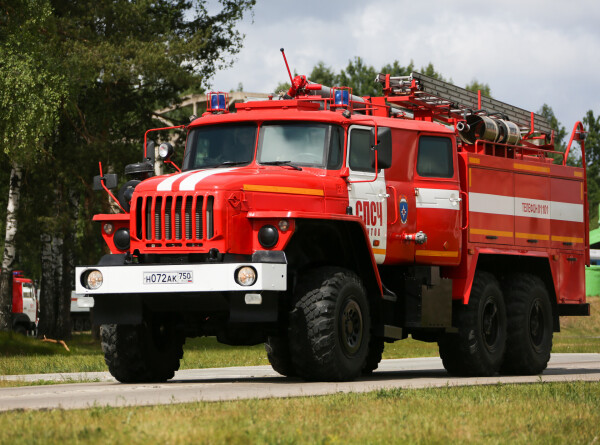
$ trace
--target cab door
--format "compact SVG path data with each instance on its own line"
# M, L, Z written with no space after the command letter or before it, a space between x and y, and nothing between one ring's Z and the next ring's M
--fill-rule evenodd
M379 265L384 262L386 254L387 226L387 197L384 170L380 169L376 174L372 165L371 142L371 128L364 126L352 126L349 130L348 138L347 161L346 165L349 169L348 186L349 204L352 209L352 214L361 218L365 224L376 261Z
M455 265L460 262L461 236L461 212L462 202L458 178L458 172L455 140L449 136L420 134L418 142L418 150L414 176L417 223L417 230L425 233L427 237L426 243L415 245L415 262L423 264L446 265Z

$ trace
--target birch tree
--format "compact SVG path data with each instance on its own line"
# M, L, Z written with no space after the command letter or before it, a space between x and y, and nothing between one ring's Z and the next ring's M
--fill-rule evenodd
M47 28L51 14L50 6L46 0L34 0L29 2L9 1L0 1L0 8L3 12L0 22L0 106L0 139L4 151L11 161L11 170L2 263L2 273L0 283L0 330L10 330L11 306L11 277L17 256L15 242L18 227L17 214L19 207L22 171L24 167L35 161L40 152L44 150L48 137L53 133L63 101L65 91L59 74L51 72L48 68L53 66L48 57L47 45L40 30Z

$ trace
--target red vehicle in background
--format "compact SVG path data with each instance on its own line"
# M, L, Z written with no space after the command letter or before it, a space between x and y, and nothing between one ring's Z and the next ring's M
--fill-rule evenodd
M13 271L12 290L12 330L23 335L36 335L38 317L38 303L36 290L33 282L30 278L25 278L22 271Z
M272 367L281 374L316 380L347 380L374 371L381 359L384 343L408 338L437 343L445 368L454 375L537 374L546 368L561 315L590 315L585 298L584 270L589 261L587 192L583 125L576 123L566 154L555 150L551 125L541 116L414 72L406 77L379 75L384 97L356 97L348 87L325 88L297 75L286 97L237 104L235 113L228 112L226 93L210 93L207 113L186 125L187 137L182 172L154 177L154 143L147 142L143 162L126 166L127 181L118 194L123 213L95 215L110 251L97 265L76 268L76 293L95 297L95 320L102 325L103 351L110 371L120 382L161 381L171 378L179 366L185 337L212 335L225 344L250 345L264 342ZM566 161L573 140L582 147L583 168L567 166ZM98 189L116 185L115 174L94 178ZM158 153L168 162L173 147L162 143Z

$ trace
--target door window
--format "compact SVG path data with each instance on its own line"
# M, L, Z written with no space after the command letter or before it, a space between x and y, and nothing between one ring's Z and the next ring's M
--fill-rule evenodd
M350 133L350 138L349 165L352 170L368 172L374 173L374 168L372 168L370 138L370 131L365 129L353 129Z
M452 143L450 139L446 137L422 136L419 141L417 164L417 173L422 177L450 178L454 177L453 162Z

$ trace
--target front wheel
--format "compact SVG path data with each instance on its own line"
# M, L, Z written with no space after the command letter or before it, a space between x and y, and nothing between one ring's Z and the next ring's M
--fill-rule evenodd
M347 270L338 268L321 268L302 278L304 290L298 298L290 318L291 329L290 344L294 368L301 377L311 380L336 381L351 380L359 376L364 368L368 354L370 339L370 311L365 289L359 277Z
M184 337L177 333L171 324L157 320L153 322L145 321L140 325L102 325L100 329L102 344L102 348L109 371L117 380L124 383L163 382L173 377L175 372L179 367L183 352Z
M496 278L488 272L478 271L474 279L468 305L456 306L455 322L458 329L458 334L445 334L438 343L440 356L446 369L450 374L464 376L492 376L500 369L506 345L507 325L506 311L502 292Z
M274 370L280 374L287 377L292 377L296 375L293 365L290 352L289 341L287 336L280 336L276 337L270 335L265 343L265 348L269 362Z

